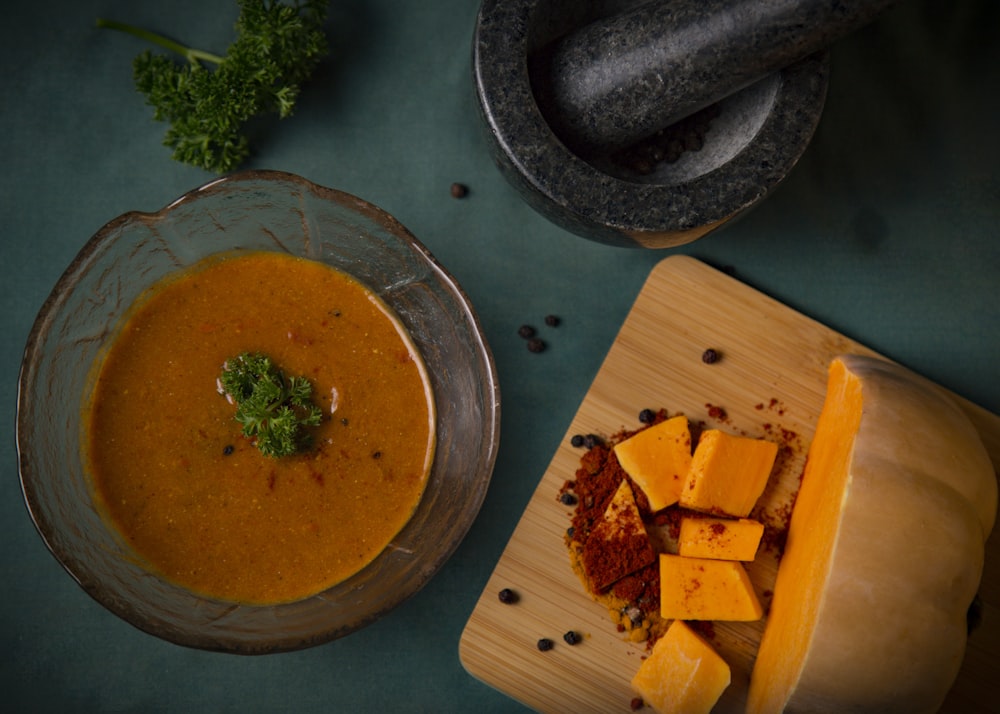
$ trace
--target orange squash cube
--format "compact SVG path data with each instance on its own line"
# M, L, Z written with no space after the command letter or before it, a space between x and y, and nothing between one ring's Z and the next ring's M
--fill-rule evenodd
M676 416L642 430L614 446L614 452L621 466L645 495L652 511L658 511L677 502L691 463L691 438L687 417Z
M695 510L721 515L744 517L748 515L763 491L773 466L777 453L777 444L766 440L735 436L719 430L706 430L701 436L693 454L687 480L679 497L679 505Z
M733 519L705 516L686 516L681 519L679 532L678 552L681 556L743 561L750 561L754 560L765 526L757 521L745 518Z
M667 619L736 621L754 621L762 618L763 610L749 577L740 562L733 561L686 557L662 552L659 557L661 600L661 616Z
M601 520L595 524L582 552L582 565L587 579L596 590L603 590L618 580L656 561L656 555L641 517L628 479L623 479L606 507Z
M631 681L632 688L641 696L644 702L661 714L709 714L731 681L730 667L706 641L681 620L675 620L654 646L650 654L642 663Z

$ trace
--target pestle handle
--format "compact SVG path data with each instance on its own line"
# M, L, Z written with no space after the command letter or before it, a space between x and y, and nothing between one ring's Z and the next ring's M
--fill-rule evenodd
M537 104L553 130L568 147L584 155L626 147L772 73L829 46L836 40L868 23L896 0L655 0L611 18L596 22L556 41L528 60Z

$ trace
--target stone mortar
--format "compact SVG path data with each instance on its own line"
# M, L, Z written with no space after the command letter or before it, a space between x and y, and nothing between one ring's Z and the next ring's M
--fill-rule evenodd
M492 143L493 156L502 173L535 210L571 232L609 245L668 249L709 234L763 199L784 179L809 144L822 112L828 80L828 52L819 49L713 103L708 110L710 122L699 149L683 151L677 160L648 163L623 161L617 147L570 149L546 119L537 98L529 60L556 40L603 19L616 16L643 3L625 0L483 0L475 29L473 65L480 109Z

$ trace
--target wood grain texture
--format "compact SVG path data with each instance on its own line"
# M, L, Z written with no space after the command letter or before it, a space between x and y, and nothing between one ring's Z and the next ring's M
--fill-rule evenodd
M752 436L784 439L790 447L761 499L764 518L782 519L794 496L812 434L824 399L828 364L837 353L876 353L691 257L673 256L662 260L652 271L517 526L463 631L458 651L467 672L539 712L628 712L633 695L629 683L645 652L645 645L629 643L617 632L604 607L592 600L571 568L563 540L572 509L558 501L559 488L574 477L582 451L570 445L571 435L592 433L604 436L639 426L637 413L644 408L661 408L711 423L707 404L724 407L727 417L718 427ZM966 714L994 711L1000 685L1000 544L996 529L987 544L987 561L982 584L983 623L970 638L963 669L942 711ZM713 643L733 669L733 680L715 711L741 713L763 623L719 623ZM981 433L996 467L1000 464L1000 418L959 398ZM765 605L776 574L776 558L764 551L747 569ZM508 586L520 595L517 604L501 604L497 593ZM708 346L721 351L721 361L704 365L700 356ZM561 636L572 629L584 637L575 647L565 643ZM542 653L535 644L542 637L554 640L554 649Z

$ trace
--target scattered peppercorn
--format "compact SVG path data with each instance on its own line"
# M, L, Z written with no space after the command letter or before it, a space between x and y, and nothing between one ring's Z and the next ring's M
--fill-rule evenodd
M568 644L572 646L578 644L581 640L580 635L576 632L571 630L571 631L566 632L563 636L564 641Z
M639 419L640 423L647 424L651 424L655 420L656 414L653 410L648 408L642 410L639 414Z
M570 442L572 446L578 448L584 446L585 441L585 437L581 434L576 434L571 437Z
M678 161L684 153L702 150L713 121L722 113L719 104L713 104L668 127L660 130L650 137L614 155L611 159L621 167L641 175L648 175L654 172L659 163L673 164Z
M452 197L457 198L464 198L468 193L468 187L461 183L455 182L457 183L452 183L450 190Z
M703 352L702 357L702 361L707 364L712 364L718 361L720 357L719 353L715 349L709 348Z
M516 593L509 588L504 588L499 591L498 596L501 603L508 604L513 604L518 601L518 597Z
M231 445L226 445L223 450L223 454L229 456L227 455L231 455L234 451L234 446L230 444Z
M518 331L518 335L523 338L528 339L533 338L536 334L535 328L530 325L525 324L519 327Z
M593 434L587 434L584 438L584 445L587 449L591 449L603 442L597 435Z
M644 704L643 700L639 697L633 697L630 702L630 709L633 711L637 711L642 708L643 708Z
M554 642L550 639L546 638L540 638L537 643L537 648L541 651L547 651L551 650L554 646Z
M560 495L560 501L565 505L574 505L577 503L577 499L575 495L567 492Z
M542 340L538 338L532 338L528 340L527 347L530 352L536 353L540 353L544 351L546 347L546 343Z
M381 451L376 451L372 453L372 458L378 460L376 459L381 459L382 455Z
M550 315L545 316L544 321L547 326L553 327L557 327L560 323L560 319L558 316L550 314Z

